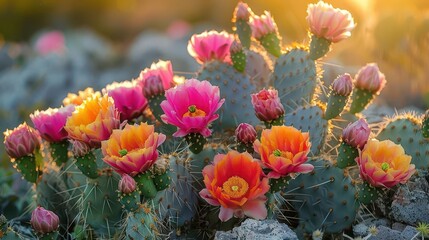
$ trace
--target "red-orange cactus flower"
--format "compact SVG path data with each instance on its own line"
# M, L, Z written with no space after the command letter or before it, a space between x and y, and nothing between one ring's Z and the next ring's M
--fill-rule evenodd
M307 156L310 150L311 143L309 141L309 135L307 131L303 133L299 130L290 126L274 126L270 129L266 129L262 131L261 140L256 140L254 144L254 150L261 155L261 160L264 165L272 170L268 175L269 178L279 178L287 175L291 173L306 173L313 170L314 166L310 164L304 164L307 160Z
M154 164L158 157L158 152L157 147L165 141L166 135L154 132L154 126L146 123L142 123L139 125L126 125L124 129L120 130L120 129L113 130L112 134L108 140L102 142L102 151L104 156L103 160L121 174L127 174L131 176L134 176L145 171Z
M65 128L70 138L76 140L82 141L94 147L99 147L101 142L102 141L108 139L113 130L119 128L120 121L119 112L115 107L112 99L106 95L102 97L96 94L95 94L85 100L81 105L77 106L71 116L67 120Z
M206 166L203 170L204 181L206 188L200 191L200 196L210 204L216 206L220 206L220 210L219 217L221 221L226 221L234 216L239 217L244 217L244 215L257 219L264 219L267 215L267 210L265 205L266 199L265 193L269 190L268 178L265 178L258 161L254 160L250 154L246 153L240 153L236 151L231 151L226 154L220 154L214 157L214 164Z
M411 164L411 156L405 154L403 147L389 140L380 141L373 139L368 141L360 155L356 160L360 169L360 174L363 179L373 186L390 188L400 183L406 183L415 171L415 165Z

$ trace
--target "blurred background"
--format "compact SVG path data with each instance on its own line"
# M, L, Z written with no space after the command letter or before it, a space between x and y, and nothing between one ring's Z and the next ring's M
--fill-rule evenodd
M225 0L114 0L110 1L102 0L70 1L46 0L31 1L21 0L0 0L0 131L17 126L20 122L28 120L28 115L36 110L59 106L68 92L76 92L90 86L97 90L114 81L128 80L137 77L140 71L158 59L171 60L176 74L191 77L199 67L188 54L186 48L190 35L209 29L232 31L231 17L237 1ZM331 53L322 60L325 69L324 80L329 83L339 74L346 72L354 75L360 67L370 62L377 62L388 82L378 101L383 106L400 109L426 109L429 105L429 32L429 0L404 1L400 0L325 0L336 7L350 10L357 24L351 38L334 45ZM270 11L276 20L284 45L295 42L308 43L307 24L305 20L307 5L318 1L274 0L248 0L248 4L257 15L262 14L264 10ZM64 42L57 54L47 54L39 38L50 31L56 31L51 37ZM10 161L2 161L1 165L8 166Z

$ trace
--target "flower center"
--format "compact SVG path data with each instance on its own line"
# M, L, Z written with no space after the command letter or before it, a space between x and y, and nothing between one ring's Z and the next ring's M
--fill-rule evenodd
M387 171L390 167L391 166L387 163L385 162L384 161L381 165L382 170L386 172L387 172Z
M119 149L119 154L122 158L124 156L129 152L125 149L121 149L120 151Z
M202 117L206 116L206 113L203 111L199 109L194 105L190 105L188 108L188 112L184 113L183 117Z
M273 154L278 157L282 156L281 155L281 151L278 149L277 149L273 151Z
M273 155L277 157L282 157L287 159L291 159L293 158L293 154L292 153L287 151L285 152L283 152L278 149L277 149L273 151Z
M233 176L223 183L223 191L231 197L234 198L239 198L246 194L248 190L249 186L247 182L242 178L237 176Z

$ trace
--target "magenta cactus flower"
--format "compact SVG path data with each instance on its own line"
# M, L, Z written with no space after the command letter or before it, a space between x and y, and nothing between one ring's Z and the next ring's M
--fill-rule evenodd
M278 119L284 115L285 111L283 105L282 105L278 96L278 91L275 89L263 89L256 94L251 94L251 101L255 110L256 117L262 121L266 122L270 122Z
M144 69L140 74L138 81L142 87L144 92L147 85L146 80L152 77L152 81L156 80L161 82L163 87L163 91L167 90L175 85L173 80L174 78L172 67L172 65L170 61L164 61L160 60L156 63L152 63L151 67L149 68ZM147 97L149 96L144 95Z
M357 74L355 78L355 86L360 89L366 90L374 94L379 94L384 87L386 83L385 75L379 71L378 65L375 63L370 63L360 69Z
M30 222L32 226L35 231L41 234L45 234L53 232L57 230L59 226L59 218L56 214L51 211L47 210L42 207L38 206L32 213Z
M196 79L190 79L175 88L167 90L165 94L166 98L161 104L161 107L165 114L160 117L166 123L176 126L179 129L172 135L176 137L183 137L190 133L200 133L202 136L207 137L211 135L211 130L208 129L209 124L218 118L218 114L214 113L223 105L225 99L220 99L220 94L219 87L213 86L207 81L200 81Z
M347 127L343 129L342 138L343 141L349 145L353 147L362 149L365 145L368 140L371 131L369 126L365 119L362 118L357 121L353 123L350 123Z
M70 105L60 108L53 108L55 109L50 108L44 111L36 111L32 114L30 114L30 118L33 123L34 127L38 130L42 138L49 142L59 142L67 139L68 135L67 131L64 128L68 117L71 116L75 108L75 105Z
M249 23L251 27L252 31L252 36L257 39L259 39L269 34L278 32L278 29L276 24L274 20L269 12L265 11L263 15L259 16L255 15L251 16Z
M143 94L142 86L135 81L125 81L119 83L115 82L106 86L103 90L104 93L113 98L115 107L117 108L120 114L120 121L131 120L135 118L140 116L144 110L148 105L148 101Z
M213 60L217 60L222 62L231 63L230 54L230 47L235 38L232 35L224 31L221 32L213 31L208 32L206 31L200 34L192 36L187 48L190 55L195 58L195 60L201 64Z
M240 124L239 124L235 131L235 135L238 142L240 142L244 144L254 144L252 143L256 140L257 134L257 133L254 127L251 125L247 123L242 123Z
M344 74L339 76L334 80L332 84L332 91L338 95L345 96L349 96L351 93L353 89L353 82L351 77L350 74L346 73Z
M121 193L128 194L134 192L136 188L136 183L134 179L130 176L127 174L123 174L121 179L118 184L118 189Z
M39 134L35 129L30 127L25 122L12 130L6 130L4 133L5 136L4 141L5 149L8 155L12 158L18 158L33 154L35 150L40 148L40 138Z
M63 53L65 49L65 39L63 33L62 33L58 31L50 31L52 32L47 32L41 35L37 40L35 44L35 49L39 54L44 55L51 53Z
M351 36L351 32L355 26L354 21L352 15L348 11L335 8L330 4L325 3L322 1L320 1L316 4L309 4L307 11L307 21L310 27L310 32L317 37L326 39L331 42L338 42Z

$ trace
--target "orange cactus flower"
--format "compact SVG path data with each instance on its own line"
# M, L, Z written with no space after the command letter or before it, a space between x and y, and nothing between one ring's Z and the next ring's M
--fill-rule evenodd
M79 91L78 94L70 93L68 93L67 97L63 99L63 105L65 106L73 104L74 105L78 106L82 104L84 100L90 97L95 94L98 96L101 96L101 93L98 91L94 91L94 89L89 87L82 91Z
M356 158L356 162L358 163L361 177L370 184L375 187L383 187L390 188L400 183L406 183L415 171L415 165L411 164L411 156L405 154L403 147L389 140L380 141L373 139L368 141L364 149L360 152L360 156Z
M114 129L119 128L120 120L118 110L114 107L113 99L107 96L100 97L97 93L88 98L79 106L77 106L72 114L67 120L65 128L70 138L84 142L94 147L99 147L102 140L107 140Z
M262 163L268 168L272 170L268 175L269 178L275 178L277 179L281 177L286 176L291 173L307 173L313 170L314 166L310 164L304 164L307 160L307 156L310 150L311 143L309 141L309 135L307 131L303 133L299 130L290 126L273 126L272 128L263 130L261 136L261 140L256 140L254 144L254 150L261 155Z
M226 154L220 154L214 157L214 164L206 166L203 170L204 181L206 188L200 191L199 195L210 204L216 206L220 206L220 210L219 217L221 221L227 221L234 216L242 218L245 215L257 219L264 219L267 215L267 210L265 204L267 199L265 194L269 189L268 178L265 177L259 164L249 153L240 153L236 151L231 151Z
M109 139L102 142L102 151L104 156L103 160L121 174L127 174L131 176L134 176L145 171L154 164L158 157L157 147L165 141L166 135L154 132L154 126L146 123L142 123L139 125L126 125L124 129L115 129Z

